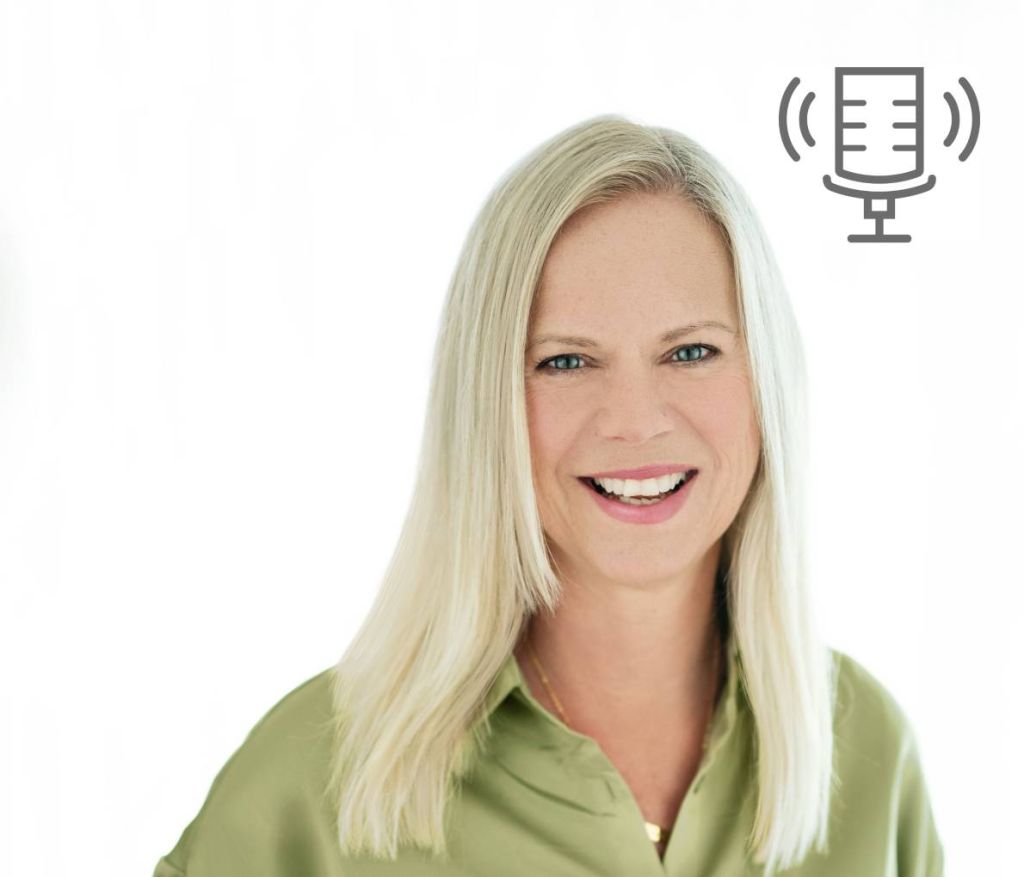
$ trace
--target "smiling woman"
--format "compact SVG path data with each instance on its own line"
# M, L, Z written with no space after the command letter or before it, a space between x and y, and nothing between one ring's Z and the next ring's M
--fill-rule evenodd
M892 695L856 661L822 643L814 627L804 545L805 374L799 333L767 239L741 187L701 146L678 132L604 115L561 132L522 160L491 193L468 235L452 280L434 360L426 427L412 503L375 603L339 662L295 689L264 716L218 775L202 808L157 867L156 877L431 875L790 875L794 877L938 877L944 862L912 726Z

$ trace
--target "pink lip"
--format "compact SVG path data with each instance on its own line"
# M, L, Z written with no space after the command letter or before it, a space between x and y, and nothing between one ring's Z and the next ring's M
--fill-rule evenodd
M662 465L653 465L631 470L619 470L595 473L585 477L600 478L631 479L640 480L647 478L659 477L663 475L689 471L698 468L690 464L664 464Z

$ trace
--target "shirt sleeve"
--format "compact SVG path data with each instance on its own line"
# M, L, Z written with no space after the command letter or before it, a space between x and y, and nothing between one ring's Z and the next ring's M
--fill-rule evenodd
M908 726L903 758L901 763L896 837L898 872L899 877L944 877L944 849L937 830L927 785L923 771L916 736L912 728Z

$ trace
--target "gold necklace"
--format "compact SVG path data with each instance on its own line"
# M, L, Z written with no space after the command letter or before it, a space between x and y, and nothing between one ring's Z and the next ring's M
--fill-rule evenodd
M546 674L533 647L532 636L528 636L527 643L532 661L549 696L554 703L566 725L571 726L563 706L551 687ZM649 839L658 844L667 840L669 829L644 819L645 826ZM718 661L718 654L716 649L716 668Z

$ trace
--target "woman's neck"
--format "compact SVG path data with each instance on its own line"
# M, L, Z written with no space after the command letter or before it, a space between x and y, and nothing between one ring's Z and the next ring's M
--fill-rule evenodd
M531 646L574 730L584 733L611 725L628 732L628 728L694 726L679 732L684 734L703 729L708 704L716 702L724 677L726 657L715 610L715 581L685 590L603 592L604 596L567 587L555 615L535 614L516 648L516 656L533 695L551 711L558 714L532 662Z

